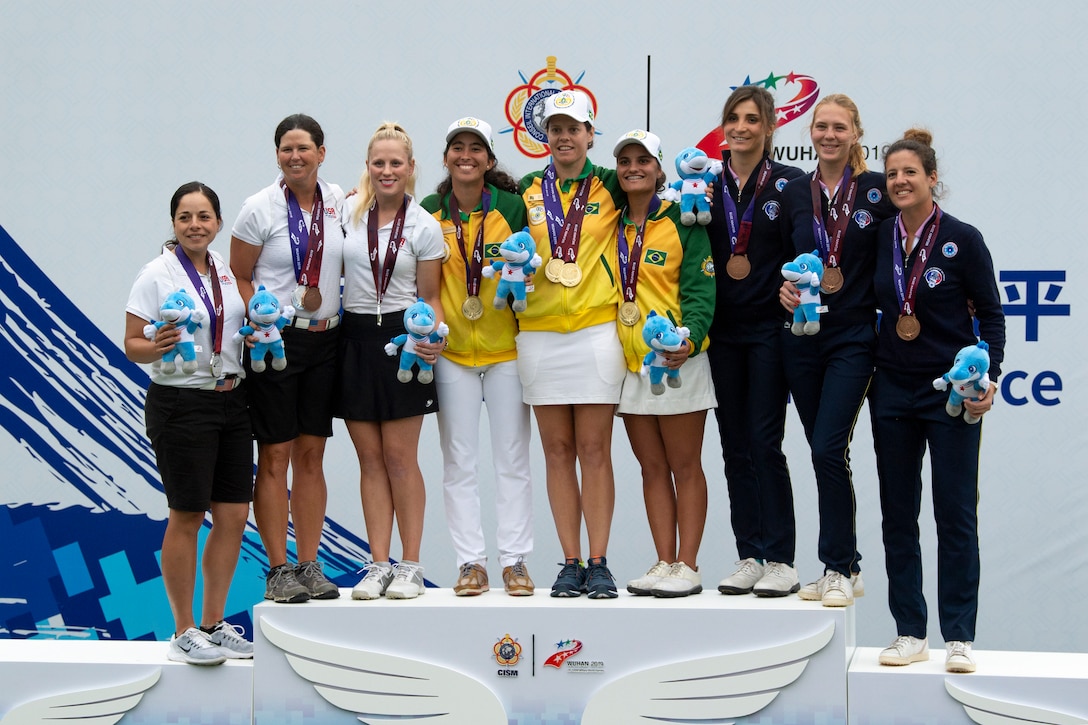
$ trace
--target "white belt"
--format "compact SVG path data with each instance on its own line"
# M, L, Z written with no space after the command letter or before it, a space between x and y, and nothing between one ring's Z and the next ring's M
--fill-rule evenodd
M332 329L338 326L340 322L340 315L335 315L329 318L320 320L308 318L295 317L291 323L291 327L315 332L319 332Z

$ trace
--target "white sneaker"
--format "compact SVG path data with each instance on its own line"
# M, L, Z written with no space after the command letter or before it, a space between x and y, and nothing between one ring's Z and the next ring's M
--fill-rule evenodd
M787 564L779 562L767 562L763 576L754 586L752 591L758 597L781 597L796 592L800 589L799 579L795 568Z
M817 580L806 584L801 587L798 592L798 596L803 600L810 601L820 601L822 597L822 592L821 588L826 578L826 571L824 576ZM850 579L855 599L864 596L865 591L862 574L860 572L851 575Z
M655 584L651 591L654 597L668 598L683 597L693 594L702 593L701 574L697 571L692 569L682 562L675 562L669 568L668 573Z
M670 568L669 564L662 560L653 565L644 576L629 581L627 585L627 591L635 595L642 596L646 596L650 595L655 584L668 574Z
M946 671L953 673L970 673L975 672L976 666L972 656L972 643L965 641L951 641L946 643L946 663L945 667Z
M225 657L229 659L251 659L253 655L253 644L244 638L244 628L228 623L224 620L220 620L211 633L206 633L208 639L213 645L217 646Z
M196 665L219 665L226 661L227 657L218 647L211 642L203 631L195 627L190 627L180 634L173 637L170 642L167 655L168 659L173 661Z
M394 575L385 592L386 599L412 599L425 593L425 587L423 581L423 567L417 563L408 563L401 561L394 566Z
M355 586L352 591L352 600L370 600L380 598L385 592L393 577L393 566L387 563L373 562L364 567L365 575Z
M844 607L853 604L854 600L853 588L849 577L833 570L825 574L821 594L821 604L826 607Z
M739 568L730 576L720 582L718 589L722 594L747 594L752 592L754 586L764 576L764 566L752 557L736 562Z
M925 637L920 639L912 636L902 635L896 638L891 645L880 652L879 659L879 664L889 666L904 666L914 662L928 661L929 657L928 641Z

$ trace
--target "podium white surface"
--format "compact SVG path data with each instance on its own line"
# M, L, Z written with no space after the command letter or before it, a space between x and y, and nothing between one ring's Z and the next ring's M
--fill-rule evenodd
M163 725L169 723L192 725L248 725L252 719L253 662L234 660L218 666L200 667L168 661L166 642L42 640L0 640L0 725L32 725L63 722L100 724L120 722L124 725Z
M450 589L428 589L424 597L406 601L352 601L346 589L338 600L293 605L261 604L255 607L254 722L260 725L323 723L404 722L492 724L661 722L727 722L751 716L748 722L845 723L847 668L853 650L854 608L830 609L794 598L727 597L713 591L672 601L623 594L616 600L551 599L545 590L532 597L514 598L496 590L478 597L457 598Z
M925 725L977 723L984 725L1008 725L1014 723L1051 723L1065 725L1088 725L1088 654L988 651L975 650L976 673L951 675L944 670L945 650L938 640L929 661L898 667L880 666L878 660L880 648L857 648L849 673L849 725Z

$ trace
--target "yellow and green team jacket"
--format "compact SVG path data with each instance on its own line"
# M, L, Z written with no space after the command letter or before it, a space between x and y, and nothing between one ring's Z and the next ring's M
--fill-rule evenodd
M449 193L442 197L432 194L422 200L421 206L438 221L442 229L447 255L442 266L441 299L450 331L444 357L463 366L480 366L516 359L515 337L519 327L509 306L497 311L492 305L500 277L482 278L479 293L484 309L483 316L478 320L469 320L460 312L467 297L465 261L456 238L456 230L449 213ZM484 265L503 260L498 251L500 245L512 232L522 230L526 224L525 208L519 196L490 186L491 206L485 220L481 205L468 214L461 210L465 249L470 256L480 223L484 224Z
M526 311L517 314L521 330L562 332L566 333L616 320L619 299L616 284L616 226L624 197L614 170L593 166L588 160L579 179L560 181L559 195L563 208L567 210L578 188L578 182L592 171L593 175L581 232L577 262L583 274L581 284L571 288L549 281L542 269L534 275L535 290L528 295ZM520 186L528 217L530 231L545 266L552 258L541 185L544 171L538 171L523 177Z
M699 225L685 226L680 223L680 205L665 201L648 220L645 228L635 298L641 314L641 320L632 327L617 321L618 332L629 370L638 371L646 354L651 350L642 337L642 324L652 309L659 315L667 315L675 325L689 327L694 355L708 347L707 335L713 318L716 293L714 269L709 240L705 228ZM624 216L624 232L630 249L636 235L636 227ZM619 277L618 248L615 263ZM617 284L622 296L622 280L618 279Z

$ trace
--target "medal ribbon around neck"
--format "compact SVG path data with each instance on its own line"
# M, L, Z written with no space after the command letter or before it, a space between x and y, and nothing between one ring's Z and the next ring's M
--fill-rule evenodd
M625 302L634 302L636 296L638 275L641 261L645 226L661 206L661 200L655 193L651 198L646 218L641 225L636 225L636 233L633 241L629 248L625 228L624 217L627 213L627 209L621 214L617 228L617 236L620 278Z
M830 267L838 267L843 238L854 205L858 183L851 167L847 165L837 191L829 201L828 208L828 215L830 222L830 231L823 221L823 205L819 167L813 172L810 180L813 214L813 227L814 235L826 265ZM846 187L844 199L843 191Z
M400 247L404 241L402 235L405 224L406 213L409 203L409 196L405 194L403 202L394 219L380 273L378 262L378 215L377 201L374 202L368 213L368 245L369 257L377 295L377 307L380 316L381 304L390 282L395 266Z
M580 232L593 175L592 172L580 181L575 195L571 202L569 214L564 214L558 190L558 183L554 163L546 168L542 181L542 193L545 207L549 239L553 258L568 263L576 262L580 239Z
M466 274L466 290L469 297L478 296L482 278L484 233L484 223L490 208L491 198L490 192L485 188L482 194L482 217L474 240L471 258L466 252L463 228L460 212L456 198L451 190L449 197L449 211L455 227L455 233L459 249L464 262Z
M772 164L769 158L765 157L761 163L754 193L743 215L738 222L738 209L725 182L725 173L732 173L728 166L723 174L722 192L723 208L727 223L732 254L743 255L747 253L756 201L769 182L772 172Z
M323 254L324 220L323 198L319 182L315 185L315 189L311 212L311 223L308 231L299 202L285 182L281 179L280 183L284 191L288 212L288 228L291 244L292 260L297 284L306 287L317 288L319 284L321 262Z
M209 314L210 322L210 329L213 340L213 355L219 355L222 349L223 327L222 320L224 312L221 288L218 276L210 253L207 254L208 273L210 277L212 290L210 299L207 291L194 264L178 243L175 247L174 252Z
M893 267L894 281L901 314L911 316L916 315L915 302L918 284L923 275L926 264L939 231L940 220L943 213L935 203L934 209L922 226L924 239L917 249L917 253L908 278L905 273L904 256L901 235L901 213L897 215L893 238Z

